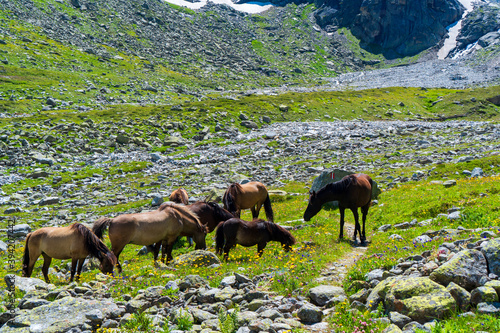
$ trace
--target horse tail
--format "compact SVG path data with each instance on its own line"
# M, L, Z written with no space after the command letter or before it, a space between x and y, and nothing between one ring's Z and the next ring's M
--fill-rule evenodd
M240 184L232 183L228 188L224 194L223 199L224 208L228 210L232 215L237 216L237 214L238 208L236 203L235 198L236 193L238 193L238 185Z
M92 227L92 232L100 239L104 238L103 237L103 233L109 225L111 223L112 219L106 217L102 217L97 220L94 223Z
M220 222L217 227L216 231L215 242L216 242L215 249L217 254L222 254L223 249L225 241L224 230L224 222Z
M28 273L28 268L30 259L29 248L28 244L31 236L31 233L29 233L26 237L25 242L25 246L23 258L23 262L22 269L24 278L25 277L27 277Z
M271 202L269 196L269 194L267 194L267 196L264 202L264 208L266 215L266 217L269 221L274 222L274 214L272 209Z
M373 179L372 181L371 177L367 177L369 178L370 188L370 202L373 198L372 199L373 194Z

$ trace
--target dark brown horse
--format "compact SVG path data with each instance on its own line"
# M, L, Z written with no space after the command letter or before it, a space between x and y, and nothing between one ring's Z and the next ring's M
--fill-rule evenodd
M274 221L274 216L267 189L261 182L249 182L245 184L234 183L230 185L224 194L222 201L225 209L226 209L236 217L240 217L241 210L250 208L254 219L258 218L261 207L264 206L266 217L270 222Z
M118 259L123 249L127 244L145 245L155 244L154 253L154 261L156 261L161 244L162 246L162 261L165 261L165 254L167 254L167 263L172 259L172 251L174 243L178 236L193 236L196 244L196 249L205 249L205 238L207 231L206 226L202 225L197 216L190 211L186 206L168 202L170 203L163 203L158 210L149 212L120 215L114 218L101 218L94 222L93 229L94 233L101 239L104 231L109 226L109 238L111 242L112 250ZM122 271L120 264L118 260L118 270Z
M346 176L339 181L334 183L328 184L317 192L310 192L309 203L303 217L305 221L308 221L320 211L323 204L332 201L338 201L340 213L340 231L339 238L343 239L344 213L346 208L350 209L354 215L355 223L355 228L353 240L356 241L357 232L359 232L360 240L362 243L366 241L365 228L366 217L371 203L372 195L372 186L373 182L369 176L364 174L354 174ZM363 227L362 233L359 222L358 207L361 207Z
M219 223L227 220L234 217L231 213L214 202L198 201L186 207L190 208L189 209L199 217L201 223L207 226L208 230L208 233L210 233L217 227Z
M219 224L216 231L216 253L221 254L224 250L224 257L227 261L230 249L238 244L247 247L257 245L258 256L261 256L265 247L269 241L278 241L283 245L286 251L289 251L296 241L292 234L282 227L272 222L266 221L259 219L251 221L245 221L238 218L233 218Z
M47 227L39 229L27 235L24 253L23 264L23 277L31 277L34 266L40 255L43 255L44 261L42 271L46 282L49 283L48 271L52 258L59 259L72 259L71 273L70 282L73 281L76 271L76 278L78 282L85 260L88 255L97 258L101 262L100 269L105 274L109 273L113 275L113 269L118 260L115 256L98 237L82 224L78 223L65 227Z
M171 193L169 200L176 203L181 203L185 205L187 205L189 204L187 191L185 189L181 188L179 188Z

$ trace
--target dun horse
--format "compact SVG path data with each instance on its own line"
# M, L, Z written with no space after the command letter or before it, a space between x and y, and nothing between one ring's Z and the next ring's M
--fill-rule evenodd
M261 182L250 182L245 184L241 184L235 183L231 184L224 194L223 199L224 208L228 210L230 213L239 218L241 210L250 208L254 219L258 218L259 213L263 204L267 220L274 222L274 216L267 189Z
M104 231L109 226L108 234L111 242L112 250L118 261L118 271L123 271L119 262L119 256L126 244L146 245L155 244L154 253L154 262L157 259L160 246L162 244L162 261L165 261L165 252L167 255L167 263L172 259L172 250L174 243L178 236L193 236L196 244L196 249L205 249L205 238L207 230L205 226L201 224L197 216L194 214L185 206L173 203L163 203L158 210L149 212L121 215L114 218L101 218L94 222L93 229L94 233L101 239Z
M266 221L260 219L251 221L245 221L238 218L233 218L219 224L216 231L216 252L221 255L224 250L224 257L227 261L230 249L238 244L247 247L257 245L258 256L261 256L265 247L269 241L278 241L283 245L286 251L289 251L296 241L292 234L282 227L272 222Z
M46 282L49 283L48 271L52 258L59 259L72 259L71 273L70 282L73 281L76 270L76 278L78 282L85 260L88 255L95 257L101 262L100 269L103 273L113 273L114 266L117 262L117 258L106 246L102 241L87 228L78 222L66 227L47 227L39 229L27 235L24 253L23 264L23 277L31 277L34 266L40 255L43 255L44 261L42 271Z
M309 202L303 217L305 221L308 221L320 211L323 204L332 201L338 201L340 213L340 231L339 238L343 239L344 213L346 208L350 209L354 215L355 223L355 229L353 239L355 242L358 231L361 243L366 241L365 227L366 217L371 203L372 195L372 180L368 175L362 174L347 175L339 181L334 183L328 184L317 192L310 192ZM361 207L363 227L362 233L359 222L358 207Z
M188 206L189 209L199 217L201 223L207 226L208 230L208 233L210 233L217 227L219 223L227 220L234 217L234 216L225 209L221 207L215 202L198 201Z
M186 205L188 205L189 204L188 199L188 195L186 190L182 188L179 188L171 193L169 200L175 203L180 203Z

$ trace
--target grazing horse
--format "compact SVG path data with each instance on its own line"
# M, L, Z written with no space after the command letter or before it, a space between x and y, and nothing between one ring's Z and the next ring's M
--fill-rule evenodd
M171 193L169 199L171 202L180 203L186 205L188 205L189 204L188 199L188 195L186 190L182 188L179 188Z
M356 241L357 231L359 234L361 243L365 242L366 238L365 231L365 227L366 217L371 203L372 195L372 187L373 181L368 175L362 174L354 174L343 177L340 181L328 184L316 192L314 191L310 192L309 202L303 217L305 221L308 221L320 211L323 204L332 201L338 201L340 213L340 231L339 238L343 239L344 215L345 208L349 208L352 212L355 220L355 228L353 240ZM361 207L363 227L362 233L359 222L358 207Z
M231 213L214 202L198 201L188 206L189 209L199 217L201 223L207 226L208 230L208 233L210 233L217 227L219 223L227 220L234 217Z
M26 241L23 262L23 277L31 277L34 266L40 255L43 255L44 261L42 271L46 282L49 283L48 271L52 258L59 259L72 259L71 273L70 282L73 281L76 270L76 280L78 281L82 270L85 259L89 255L98 259L101 262L100 269L105 274L109 273L113 275L113 269L118 260L115 256L98 237L82 224L78 223L65 227L48 227L42 228L30 233L26 237Z
M118 261L119 256L126 244L146 245L155 244L154 251L154 261L156 261L161 244L162 246L162 261L165 261L165 252L167 255L167 263L172 259L172 251L174 243L178 236L193 236L196 244L196 249L205 249L205 238L207 231L206 226L202 225L197 216L190 211L186 206L168 202L161 205L159 209L149 212L120 215L114 218L107 218L103 217L94 222L92 229L97 236L102 239L104 229L109 226L108 232L111 243L112 250ZM117 264L119 272L123 271L119 262Z
M280 242L287 252L296 241L292 234L288 231L275 223L258 219L251 221L245 221L238 218L233 218L219 224L216 231L216 253L221 254L224 250L224 257L227 261L230 249L238 244L247 247L257 245L258 255L262 256L263 251L269 241L276 241Z
M267 220L274 222L274 216L267 189L261 182L249 182L245 184L232 183L225 192L222 201L223 201L224 209L227 209L230 213L239 218L242 209L251 209L253 219L258 218L259 212L263 204Z

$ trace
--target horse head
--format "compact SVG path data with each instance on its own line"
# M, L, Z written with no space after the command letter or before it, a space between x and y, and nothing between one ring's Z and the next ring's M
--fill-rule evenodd
M304 221L308 221L314 216L321 210L322 205L318 200L316 191L310 191L309 194L309 202L303 216Z
M117 263L117 259L115 255L111 252L110 252L103 254L100 266L101 273L108 274L114 275L114 267Z

